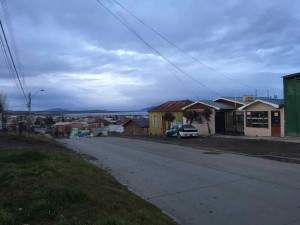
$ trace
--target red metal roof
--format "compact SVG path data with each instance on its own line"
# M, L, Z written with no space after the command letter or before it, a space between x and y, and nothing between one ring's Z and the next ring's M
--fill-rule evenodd
M169 101L153 108L147 112L180 112L182 108L189 105L193 103L193 101L189 100L181 100L177 101Z

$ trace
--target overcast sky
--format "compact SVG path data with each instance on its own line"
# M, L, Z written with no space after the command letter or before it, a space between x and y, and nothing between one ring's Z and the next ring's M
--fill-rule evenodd
M137 109L156 105L169 100L196 99L212 99L222 96L234 96L253 95L257 92L258 96L277 95L282 98L283 92L282 76L300 71L300 0L262 0L245 1L233 0L190 0L186 1L172 0L118 0L119 3L174 44L193 57L184 54L154 33L129 14L112 0L99 0L118 16L151 46L169 60L173 65L151 49L131 32L95 0L31 0L27 1L15 0L7 0L7 11L1 4L0 16L11 44L7 15L10 19L14 33L17 50L24 74L24 85L26 94L42 89L46 91L37 93L32 100L32 110L45 110L50 108L124 110ZM5 65L3 54L0 54L0 90L7 95L10 110L27 110Z

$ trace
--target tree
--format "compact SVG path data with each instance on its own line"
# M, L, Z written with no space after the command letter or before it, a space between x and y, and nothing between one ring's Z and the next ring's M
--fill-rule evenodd
M198 111L192 110L187 110L189 111L184 111L183 116L184 114L184 117L188 120L186 121L190 124L192 124L193 121L197 119L200 115Z
M172 113L168 112L167 111L164 115L164 119L167 121L168 129L170 129L171 124L175 119L176 118Z
M47 116L45 120L45 123L48 129L50 127L54 124L55 124L54 120L53 120L52 116Z
M67 137L70 137L70 135L72 131L72 127L70 125L66 125L64 128L65 131L67 135Z
M37 117L34 124L37 126L40 126L41 124L40 117Z
M210 124L209 124L211 120L212 110L207 108L208 109L204 109L202 112L202 115L205 119L206 120L208 129L209 135L211 135L211 131Z

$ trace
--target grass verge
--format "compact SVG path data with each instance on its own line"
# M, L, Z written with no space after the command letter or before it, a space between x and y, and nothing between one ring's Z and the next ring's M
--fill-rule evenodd
M33 147L32 145L21 148L1 148L0 153L0 225L17 225L28 224L33 225L37 224L80 225L86 224L121 225L136 225L141 224L145 225L149 224L153 225L176 224L172 219L165 215L157 208L129 191L119 183L109 174L75 155L72 155L66 148L66 152L61 151L62 147L53 143L40 140ZM22 137L22 142L32 139Z

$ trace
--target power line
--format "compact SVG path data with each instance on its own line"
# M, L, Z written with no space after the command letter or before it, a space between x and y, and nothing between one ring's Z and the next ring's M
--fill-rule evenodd
M17 96L19 96L21 101L25 101L24 100L22 97L22 95L20 89L18 85L18 83L14 76L14 72L8 56L5 48L4 42L1 35L0 36L1 47L3 54L5 63L6 63L8 70L9 73L13 82L14 84L15 82L14 88L15 88L17 93L20 94Z
M10 38L12 45L12 49L15 55L17 65L21 75L22 75L23 81L23 85L25 85L25 77L22 65L20 59L19 55L18 50L15 39L13 27L11 22L10 15L8 7L7 2L6 0L2 0L1 2L2 4L2 8L5 19L5 22L7 26L9 33Z
M194 95L197 96L197 94L186 84L185 83L178 75L177 77L177 74L172 72L170 68L164 63L163 64L164 68L166 68L169 74L177 79L180 83L181 84L189 91ZM118 9L117 7L116 9L114 2L113 4L113 0L106 0L109 4L111 9L115 9L119 16L119 17L123 19L124 23L126 23L129 27L130 25L132 30L133 29L134 31L134 29L130 24L128 21L122 14Z
M253 89L255 89L237 80L231 78L217 71L213 68L203 63L193 56L181 48L176 45L165 37L160 33L152 27L145 23L145 22L135 15L129 10L124 6L115 0L110 0L113 1L117 4L133 17L136 19L145 26L156 34L161 38L180 51L184 54L190 57L195 61L206 68L219 75L223 77L239 84L248 88Z
M20 80L20 78L17 70L15 64L14 60L12 56L10 48L8 43L7 40L4 29L3 28L2 22L0 18L0 24L1 28L4 38L6 44L10 57L13 67L18 79L20 87L21 87L24 98L26 101L27 102L28 102L23 86Z
M160 52L153 47L146 41L136 32L131 28L123 21L118 17L109 9L102 3L98 0L96 0L98 3L110 13L120 22L130 31L136 36L146 45L153 51L163 58L173 66L178 69L178 70L198 84L204 87L212 92L218 96L220 96L220 94L216 92L202 83L200 82L189 74L187 73L174 63L171 61Z
M181 84L189 91L194 95L197 96L196 92L193 92L195 91L191 89L193 88L188 87L188 85L174 73L173 73L169 67L168 68L167 64L164 64L165 68L167 69L170 74L171 75L175 77L180 83Z

